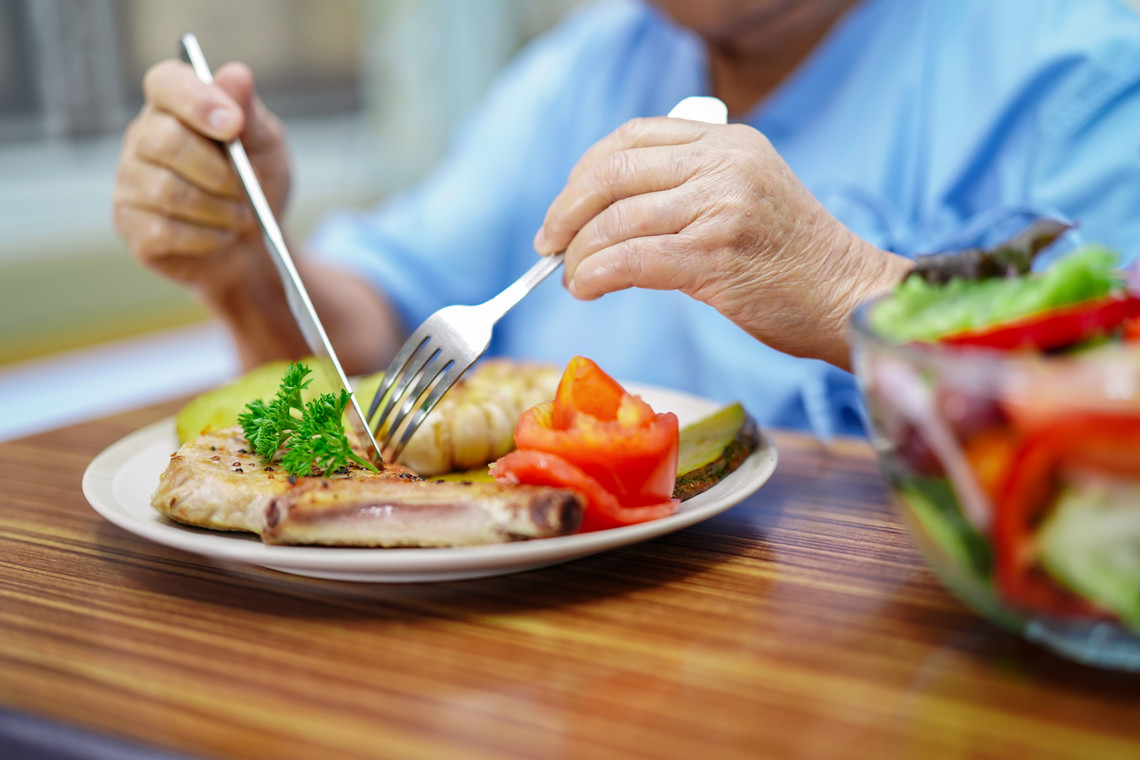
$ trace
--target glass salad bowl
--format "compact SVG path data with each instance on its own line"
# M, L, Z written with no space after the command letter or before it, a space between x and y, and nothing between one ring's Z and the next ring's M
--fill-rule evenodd
M933 342L887 340L872 328L871 312L882 300L863 304L853 316L852 359L867 403L872 439L890 490L914 542L939 577L965 603L996 624L1072 659L1104 667L1140 672L1140 340L1090 341L1071 351L1003 351Z

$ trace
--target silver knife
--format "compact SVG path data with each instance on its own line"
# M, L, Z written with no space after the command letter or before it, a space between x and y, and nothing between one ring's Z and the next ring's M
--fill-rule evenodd
M239 137L223 145L259 221L267 248L280 276L290 309L310 349L315 356L328 358L335 369L342 385L351 395L351 404L380 461L383 457L341 364L337 357L296 268L281 231ZM180 40L185 59L189 62L200 80L211 84L214 80L195 34L187 33Z

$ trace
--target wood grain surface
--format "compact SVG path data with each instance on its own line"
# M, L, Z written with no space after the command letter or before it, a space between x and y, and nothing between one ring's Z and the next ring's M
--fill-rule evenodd
M826 447L795 433L774 433L781 460L775 475L755 496L714 519L669 536L551 568L493 579L420 585L373 585L314 580L236 564L220 564L140 539L102 520L84 500L79 481L90 459L110 443L173 410L167 404L0 445L0 707L194 756L246 758L1140 758L1140 678L1073 665L997 630L960 605L926 570L889 506L872 454L863 442L845 441Z

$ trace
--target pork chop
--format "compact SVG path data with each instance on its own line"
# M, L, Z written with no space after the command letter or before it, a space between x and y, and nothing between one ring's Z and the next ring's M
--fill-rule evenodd
M322 477L296 478L272 465L264 465L250 450L239 426L208 432L185 443L172 457L150 501L156 510L177 522L209 529L258 533L266 543L391 547L402 546L440 547L494 543L567 534L579 528L585 502L574 491L536 486L426 481L401 464L385 465L378 474L354 464Z

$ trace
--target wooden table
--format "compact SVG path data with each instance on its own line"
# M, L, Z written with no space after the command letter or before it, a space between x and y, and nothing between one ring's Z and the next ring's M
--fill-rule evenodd
M106 737L189 756L228 758L957 758L1140 758L1140 678L1070 664L992 628L947 594L915 554L889 505L870 449L860 441L845 441L826 448L796 433L773 434L781 455L776 474L755 496L718 517L667 537L543 570L492 579L424 585L369 585L307 579L252 567L219 564L134 537L97 516L81 495L80 478L91 457L118 438L173 411L169 404L0 444L0 701L9 731L26 723L60 737Z

